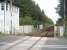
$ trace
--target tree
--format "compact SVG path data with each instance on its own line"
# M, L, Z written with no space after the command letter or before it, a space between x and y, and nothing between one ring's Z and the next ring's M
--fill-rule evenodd
M65 25L67 22L66 23L67 17L67 0L59 0L59 4L60 3L57 8L57 10L59 14L60 15L62 20L64 20L64 14L65 16ZM60 21L59 19L58 22ZM64 1L65 1L65 2L64 3ZM64 6L65 6L65 7L64 8ZM58 9L59 9L59 10L58 11ZM65 9L65 10L64 11L64 9Z
M32 19L33 18L26 16L22 18L20 18L20 25L31 25L32 23Z
M60 16L63 18L64 18L64 12L66 17L67 16L67 0L59 0L59 2L60 3L57 8L59 8L57 9ZM65 11L64 11L64 6L65 6ZM65 1L65 2L64 1ZM59 9L59 10L58 9ZM66 18L67 18L67 17Z
M38 4L35 4L35 2L31 0L15 0L15 3L14 4L18 6L20 9L20 24L23 23L23 18L24 20L26 16L27 17L32 18L32 22L34 22L31 24L41 24L45 23L47 18L46 15L43 10L41 10Z

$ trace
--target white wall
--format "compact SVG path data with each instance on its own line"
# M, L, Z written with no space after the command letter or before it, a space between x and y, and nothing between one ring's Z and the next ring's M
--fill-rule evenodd
M43 29L43 25L39 25L39 29Z
M19 26L19 28L17 27L17 29L15 30L15 33L30 33L37 30L36 30L33 25L24 25L24 26ZM38 29L40 29L40 30L43 29L43 25L39 25L39 28ZM35 30L34 30L35 29Z
M64 27L62 26L60 26L60 36L62 37L64 34Z
M12 6L12 17L11 14L10 5L8 3L8 10L6 12L6 2L4 6L5 6L5 10L1 10L1 2L0 5L0 31L3 32L4 32L4 28L7 33L8 30L8 33L11 29L11 19L12 21L12 28L13 26L16 30L16 27L19 27L19 8L15 6ZM4 16L5 18L5 29L4 26Z
M20 26L18 31L21 33L31 33L32 32L34 27L32 26L34 25L23 25L25 26Z
M55 26L55 33L59 34L58 35L59 37L60 35L60 37L64 35L64 27L62 26Z

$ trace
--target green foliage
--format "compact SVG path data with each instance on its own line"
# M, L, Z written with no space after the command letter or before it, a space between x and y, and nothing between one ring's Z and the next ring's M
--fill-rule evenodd
M50 26L54 25L53 21L49 18L47 18L45 23L43 24L46 26Z
M59 20L58 18L57 25L63 25L64 23L64 21L65 20L65 25L67 25L66 22L67 24L66 19L67 21L67 0L59 0L59 4L57 8L58 13L61 17ZM64 18L64 14L65 15L65 19ZM65 1L65 2L64 3L64 1ZM64 6L65 6L65 7L64 8ZM58 9L59 9L59 10L58 11Z
M32 22L32 18L27 16L20 18L20 25L29 25L30 24L31 26Z
M64 18L64 12L66 17L67 16L67 11L66 11L67 10L67 0L59 0L59 4L57 8L59 8L57 10L58 12L61 17ZM64 11L64 6L65 6L65 11ZM64 1L66 1L64 2ZM58 10L59 9L59 10ZM66 18L67 18L67 17Z
M15 0L15 4L20 8L20 25L24 25L28 24L26 25L30 24L37 25L38 24L42 24L46 22L46 19L48 19L45 14L43 10L41 10L39 6L35 4L35 2L31 0ZM50 23L52 22L53 23L50 19L51 22Z

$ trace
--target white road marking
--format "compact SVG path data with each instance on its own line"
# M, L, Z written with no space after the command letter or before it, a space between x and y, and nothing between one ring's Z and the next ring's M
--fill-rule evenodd
M51 48L67 48L67 45L37 45L34 47L40 47L40 48L44 47Z

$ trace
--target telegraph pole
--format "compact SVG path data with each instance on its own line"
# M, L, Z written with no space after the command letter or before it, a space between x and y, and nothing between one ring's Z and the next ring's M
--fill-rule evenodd
M66 17L65 10L65 3L66 5L65 0L64 1L64 35L65 33L65 15Z
M6 8L5 10L6 6L5 8L6 0L4 0L4 34L5 32L5 16L6 18L5 14Z
M5 32L5 3L4 5L4 34ZM4 2L5 2L5 1L4 0Z
M10 23L11 23L11 27L10 30L11 28L10 33L12 36L12 0L10 0L10 6L11 16L10 14L11 18Z

